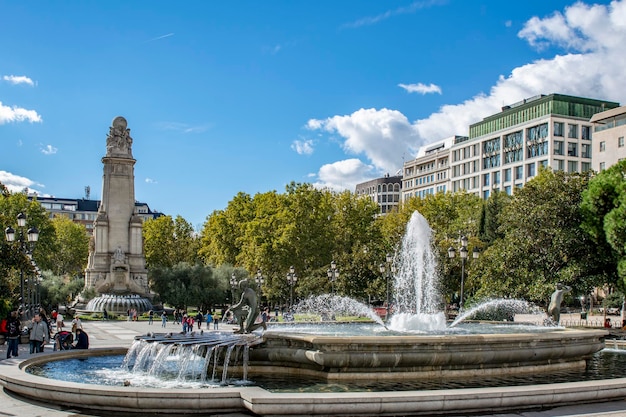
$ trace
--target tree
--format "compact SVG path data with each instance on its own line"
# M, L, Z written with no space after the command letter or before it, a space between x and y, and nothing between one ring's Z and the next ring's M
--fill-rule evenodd
M146 259L146 263L149 268L156 267L171 267L181 262L186 262L192 264L198 262L200 259L198 255L199 242L190 223L185 220L182 216L178 216L174 219L170 216L162 216L155 219L150 219L145 222L143 226L144 250Z
M32 252L33 259L42 270L51 268L55 255L55 231L46 212L36 200L28 200L26 193L11 193L0 182L0 221L3 229L9 226L16 230L18 237L14 243L7 242L4 238L0 239L0 313L6 314L11 309L17 308L19 304L20 272L22 272L27 276L34 274L34 268L29 259L19 246L19 235L26 232L17 226L17 217L20 212L27 216L27 228L36 227L39 231L39 240L34 246Z
M56 255L52 261L52 272L56 275L68 275L73 277L81 275L87 263L89 248L89 237L84 225L76 223L64 216L57 216L51 221L55 231L56 240L54 245Z
M198 252L206 264L217 265L227 263L234 265L237 261L237 257L241 251L243 243L246 225L253 217L253 209L251 196L240 191L234 199L229 202L225 210L214 211L208 218L204 225L201 235L201 246Z
M185 309L189 306L196 306L201 309L205 309L215 303L220 302L224 289L224 283L214 277L211 268L198 264L192 265L184 262L180 262L172 267L155 267L149 270L149 277L152 283L152 287L159 295L162 302L169 304L177 308Z
M539 174L516 192L512 200L505 207L498 219L500 226L498 232L504 235L495 241L482 255L481 260L473 275L473 280L479 288L479 296L508 296L527 299L537 302L545 302L558 282L572 286L575 293L587 293L592 287L605 281L607 277L589 236L581 229L582 217L580 206L583 191L587 186L589 174L554 172L548 169L540 169Z
M503 191L495 190L484 203L482 206L481 216L479 226L479 237L484 244L489 245L497 239L503 237L503 235L500 229L499 215L510 201L511 197Z
M610 285L616 285L622 290L626 289L626 180L626 160L621 162L598 174L590 180L588 188L584 191L581 206L583 217L583 229L589 233L606 263L605 268L608 277L614 277L606 282ZM616 271L616 274L611 274L607 271Z

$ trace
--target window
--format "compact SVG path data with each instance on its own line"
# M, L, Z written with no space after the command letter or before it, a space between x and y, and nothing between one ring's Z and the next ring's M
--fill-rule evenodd
M527 165L527 177L531 177L535 176L535 163L531 163Z
M564 160L555 160L556 166L556 170L564 171Z
M578 156L577 147L577 143L568 142L568 156L572 156L574 157Z
M576 161L568 161L568 173L574 173L578 171L578 162Z
M605 162L601 162L599 165L599 167L600 171L604 171L606 168L606 164Z
M578 125L574 124L568 124L568 138L578 138Z
M618 147L624 147L624 137L622 136L620 137L618 137Z
M581 156L584 158L591 158L591 146L592 145L583 143L581 146Z
M511 186L506 186L504 189L506 194L509 195L511 195Z
M554 143L554 155L564 155L564 142L555 140Z
M515 179L518 180L523 179L523 166L517 166L519 167L515 167Z
M487 173L483 175L483 185L485 186L489 186L490 184L490 175L491 174Z
M561 122L554 122L554 131L553 135L556 136L564 136L564 124Z
M511 180L511 169L509 168L504 170L504 181L506 182L510 182Z
M591 140L591 127L589 126L585 126L583 125L581 129L581 138L584 140Z
M587 162L582 162L581 165L581 170L582 172L586 172L591 170L591 163Z
M493 173L493 184L496 185L500 184L500 171L498 171Z
M599 144L599 148L600 152L604 152L605 151L605 147L606 147L605 141L601 141Z
M489 194L490 194L489 190L485 190L484 192L483 190L483 199L485 199L485 200L489 198Z

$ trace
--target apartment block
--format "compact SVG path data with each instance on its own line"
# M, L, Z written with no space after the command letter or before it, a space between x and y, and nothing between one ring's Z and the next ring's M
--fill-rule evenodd
M404 164L403 175L403 200L416 196L423 196L439 192L465 190L486 199L496 189L512 194L515 188L520 188L537 174L541 166L568 172L583 172L593 169L592 163L600 151L601 141L591 135L597 135L606 130L615 129L610 134L616 138L611 142L618 149L624 146L624 133L619 133L626 122L626 111L618 112L619 103L608 101L557 94L533 96L511 105L504 106L501 111L469 126L469 136L455 136L422 148L415 159Z
M598 113L593 116L590 121L593 126L593 151L594 155L592 165L593 169L598 172L604 170L622 160L626 157L626 148L625 144L626 130L626 105L616 108Z

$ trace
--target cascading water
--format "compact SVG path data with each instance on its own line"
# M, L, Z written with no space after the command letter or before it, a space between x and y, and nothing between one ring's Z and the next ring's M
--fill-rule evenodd
M217 332L212 332L201 335L194 335L168 334L150 335L138 338L130 347L125 357L121 369L127 373L110 373L106 378L130 378L137 383L144 386L160 385L162 380L169 380L172 387L199 386L222 386L231 384L229 368L235 365L240 365L243 378L233 383L240 385L246 385L249 346L260 341L260 337L253 335L236 335ZM233 363L233 361L241 360L241 363Z

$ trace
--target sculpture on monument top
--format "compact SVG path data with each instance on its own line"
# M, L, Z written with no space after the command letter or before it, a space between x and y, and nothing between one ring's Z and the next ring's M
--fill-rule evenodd
M127 122L125 118L118 116L113 121L108 134L106 143L107 147L107 156L119 155L132 156L132 139L130 135L130 129L127 128Z

